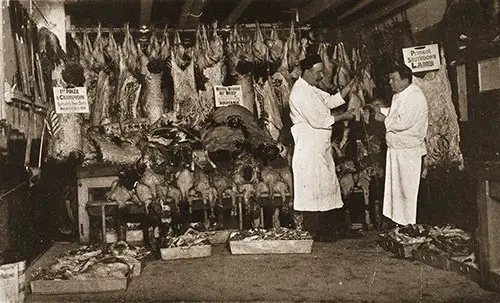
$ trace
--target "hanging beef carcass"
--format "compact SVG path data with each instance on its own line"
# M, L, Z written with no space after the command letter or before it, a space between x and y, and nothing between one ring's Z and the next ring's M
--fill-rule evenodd
M119 64L119 59L120 61L118 50L118 45L114 37L114 34L112 29L110 29L107 46L105 47L105 51L107 55L112 61L116 68Z
M77 152L82 150L82 117L78 114L58 114L60 130L55 134L53 136L49 142L48 147L48 157L59 160L63 160L68 158L72 152ZM65 66L64 62L61 61L54 69L52 73L52 87L66 87L67 85L62 78L62 73ZM52 128L50 122L48 126Z
M253 76L252 72L253 64L252 53L244 46L237 29L237 25L235 25L234 30L228 41L228 69L231 80L231 84L241 85L243 98L243 106L252 113L254 113L255 101L255 96L253 84Z
M144 53L139 49L140 70L142 77L141 81L142 83L142 87L140 95L140 104L142 112L142 116L149 119L151 125L152 124L162 117L165 109L165 97L161 88L162 76L164 68L161 60L157 59L148 59Z
M333 72L334 65L329 56L328 55L328 45L325 43L320 43L318 50L318 54L319 54L322 60L324 68L323 71L323 77L319 84L319 88L323 90L328 92L332 92L334 86L333 81L333 76L334 70Z
M201 105L203 113L201 119L205 120L215 107L214 85L222 85L225 77L224 68L222 41L217 32L217 27L215 22L214 27L214 33L211 40L209 42L207 36L205 26L202 27L202 36L201 34L202 43L206 48L202 48L202 53L207 53L203 57L207 58L210 65L202 70L203 75L206 80L203 85L203 89L199 91Z
M79 56L79 64L83 67L83 71L84 81L83 86L86 87L87 93L87 99L89 104L90 114L90 120L93 113L93 109L95 105L97 99L98 73L94 70L93 65L94 60L91 55L91 44L89 39L87 33L83 33L83 41L80 41L73 32L72 36L71 36L78 48ZM91 122L92 126L94 124Z
M124 35L124 39L122 44L122 48L124 56L128 69L133 72L136 72L140 67L138 63L138 50L129 29L129 24L125 25Z
M137 78L133 74L127 64L127 60L120 46L118 51L119 57L119 70L118 83L115 106L119 109L118 117L120 121L128 119L134 119L138 117L138 106L141 88L142 87Z
M97 88L95 101L92 107L91 118L91 122L93 126L100 126L103 119L109 117L110 85L109 76L104 70L100 70L97 83Z
M258 103L262 104L263 109L259 118L263 120L265 124L265 126L269 132L274 141L278 141L283 124L281 117L281 112L280 103L274 89L272 81L269 79L263 83L255 83L254 86L257 102Z
M194 127L199 127L202 115L202 109L200 105L199 96L196 88L194 68L193 51L190 51L190 54L186 54L185 50L181 43L180 37L177 31L174 43L174 48L171 55L171 70L174 88L174 110L183 117L183 120Z
M294 21L291 24L289 36L286 43L287 45L288 66L288 70L296 81L300 76L300 69L299 60L300 48L299 43L297 40L296 34L294 28Z
M429 125L426 138L427 152L424 162L426 168L455 168L464 169L464 162L460 147L459 125L456 113L451 97L451 88L447 72L446 63L443 50L441 50L441 59L442 65L438 71L429 73L423 78L413 77L413 82L421 88L428 102L429 108Z

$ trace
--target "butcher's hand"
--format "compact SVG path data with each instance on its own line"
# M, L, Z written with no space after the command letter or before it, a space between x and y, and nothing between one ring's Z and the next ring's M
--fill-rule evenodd
M355 117L355 113L356 109L352 108L354 109L350 109L343 113L335 115L335 120L336 122L341 121L353 120Z

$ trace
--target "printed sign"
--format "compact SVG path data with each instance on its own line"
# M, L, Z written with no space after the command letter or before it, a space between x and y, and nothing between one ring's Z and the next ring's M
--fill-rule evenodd
M232 86L214 86L215 103L216 107L220 107L225 106L236 104L237 105L243 105L243 94L241 85L234 85Z
M86 87L64 88L58 87L53 88L55 104L55 109L57 114L80 113L89 113L89 107L88 103Z
M439 49L438 44L419 46L407 48L402 49L404 60L406 65L414 72L419 72L439 69L441 64L440 62Z

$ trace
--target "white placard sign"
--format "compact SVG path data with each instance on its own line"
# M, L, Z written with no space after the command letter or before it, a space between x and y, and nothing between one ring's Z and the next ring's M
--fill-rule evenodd
M418 46L407 48L402 49L405 65L409 67L413 72L420 72L439 69L441 64L440 60L439 49L438 44L428 45Z
M89 108L87 96L87 92L86 87L62 88L64 87L54 87L53 89L55 105L55 110L57 114L80 113L89 113Z
M241 85L225 86L220 86L216 85L214 87L215 103L216 107L220 107L225 106L236 104L237 105L243 105L243 94Z

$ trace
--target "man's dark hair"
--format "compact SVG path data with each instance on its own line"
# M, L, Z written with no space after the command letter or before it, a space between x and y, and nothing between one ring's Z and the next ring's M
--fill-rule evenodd
M400 76L401 79L408 79L408 80L411 85L412 81L412 78L413 74L412 70L403 63L397 62L393 64L390 70L391 73L398 72Z

